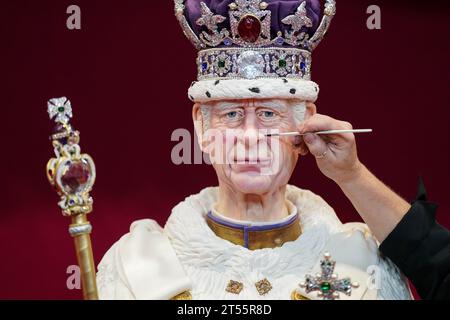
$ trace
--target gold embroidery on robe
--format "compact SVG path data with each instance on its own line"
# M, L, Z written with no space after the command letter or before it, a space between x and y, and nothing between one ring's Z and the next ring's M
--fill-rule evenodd
M192 296L190 292L188 291L186 291L182 293L177 295L174 297L169 300L192 300Z

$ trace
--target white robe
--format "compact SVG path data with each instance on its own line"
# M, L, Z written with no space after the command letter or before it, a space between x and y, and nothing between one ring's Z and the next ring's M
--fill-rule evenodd
M129 233L125 235L110 248L99 264L97 278L100 299L169 299L185 291L190 291L193 299L291 299L291 293L296 289L309 299L317 299L317 292L307 294L297 284L304 281L306 273L314 275L320 271L319 263L325 252L329 252L336 263L335 273L341 278L349 277L360 284L359 288L353 289L351 297L340 293L340 299L411 299L411 294L406 280L389 260L380 256L377 244L366 225L359 223L342 224L331 207L320 197L308 191L292 186L288 186L286 196L297 208L303 233L297 240L285 243L282 247L257 250L252 251L216 236L206 223L205 216L217 201L218 188L206 188L198 194L189 197L175 206L163 230L154 220L142 220L132 223ZM272 284L272 290L263 296L258 293L254 283L265 278ZM230 280L243 282L243 290L238 295L225 291Z

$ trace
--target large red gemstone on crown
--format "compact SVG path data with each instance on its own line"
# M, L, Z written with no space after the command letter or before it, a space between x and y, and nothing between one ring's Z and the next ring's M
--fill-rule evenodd
M247 15L243 17L242 17L238 25L238 32L241 39L247 42L252 43L256 42L258 40L261 33L261 23L257 17L251 15Z
M81 190L89 180L91 172L90 173L90 168L87 163L82 161L74 162L70 164L65 174L61 177L61 181L64 188L71 193L75 193L81 191Z

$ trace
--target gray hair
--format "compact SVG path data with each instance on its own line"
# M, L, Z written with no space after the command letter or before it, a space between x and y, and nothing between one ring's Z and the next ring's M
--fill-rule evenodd
M210 125L211 117L211 107L213 106L202 104L200 105L200 109L202 117L203 131L205 132L209 129Z

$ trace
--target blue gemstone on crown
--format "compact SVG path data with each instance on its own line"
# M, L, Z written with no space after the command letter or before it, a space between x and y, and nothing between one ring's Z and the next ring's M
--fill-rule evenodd
M303 71L305 71L306 66L305 62L302 61L300 64L300 69Z
M225 38L223 42L226 46L228 46L232 45L232 40L228 38Z
M278 37L275 41L277 45L282 46L284 43L284 39L282 37Z

